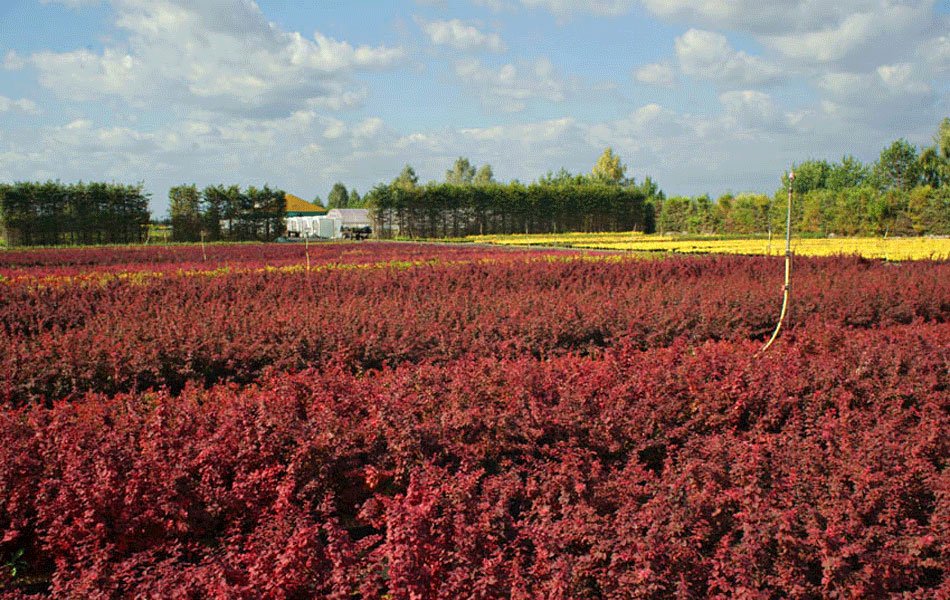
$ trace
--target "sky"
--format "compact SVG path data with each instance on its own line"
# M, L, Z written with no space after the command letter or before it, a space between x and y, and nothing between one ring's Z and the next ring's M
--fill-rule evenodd
M166 214L168 187L183 184L269 185L308 199L325 196L337 180L363 193L412 164L421 181L442 180L458 156L492 167L497 180L530 182L549 171L589 172L604 148L611 147L639 182L649 174L669 196L775 191L789 165L810 158L837 160L847 154L872 162L886 145L902 137L921 147L931 145L940 120L950 114L950 4L945 0L401 0L386 2L343 0L0 0L0 182L35 180L145 182L155 217Z

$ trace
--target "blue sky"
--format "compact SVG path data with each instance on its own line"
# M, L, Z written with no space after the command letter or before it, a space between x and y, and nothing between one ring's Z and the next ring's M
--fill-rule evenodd
M601 151L611 146L636 179L650 174L669 195L776 190L782 170L806 157L837 159L848 152L868 162L898 136L928 146L941 118L950 115L950 13L947 2L909 0L761 1L751 0L409 0L398 2L247 0L1 0L0 5L0 181L60 179L145 182L157 217L166 212L168 187L182 183L261 185L265 182L307 198L324 197L336 180L363 192L412 164L423 181L440 180L458 155L492 166L497 179L530 181L552 169L588 172Z

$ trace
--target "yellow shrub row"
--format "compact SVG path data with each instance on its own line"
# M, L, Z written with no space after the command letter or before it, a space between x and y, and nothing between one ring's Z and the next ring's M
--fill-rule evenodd
M482 236L470 238L477 242L507 245L548 245L569 246L574 248L681 253L705 253L763 255L784 255L784 239L776 237L770 242L765 239L738 239L734 240L700 239L683 240L667 236L627 233L538 235ZM840 254L858 254L864 257L891 260L944 259L950 258L950 238L913 237L909 238L842 238L792 239L792 250L794 254L808 256L824 256Z

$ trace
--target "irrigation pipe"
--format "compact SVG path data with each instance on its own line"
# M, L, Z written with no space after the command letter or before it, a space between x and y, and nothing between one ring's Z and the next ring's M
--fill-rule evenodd
M791 224L792 195L793 191L794 172L789 172L789 185L787 211L786 236L785 257L785 276L783 292L783 302L778 322L775 329L767 343L755 354L757 356L765 352L774 342L777 338L781 330L787 311L790 294L791 274L791 248L790 244Z

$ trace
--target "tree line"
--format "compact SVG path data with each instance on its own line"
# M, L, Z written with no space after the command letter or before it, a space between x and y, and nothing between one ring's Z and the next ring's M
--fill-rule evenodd
M353 208L366 208L366 199L360 195L355 188L348 190L342 182L336 182L329 193L325 207L328 209ZM317 205L324 206L319 196L316 196L313 203Z
M237 185L225 185L207 186L201 191L194 185L182 185L169 189L169 217L174 240L183 242L204 239L211 241L248 241L252 240L271 241L282 235L285 229L286 200L284 192L265 185L261 188L251 186L243 190Z
M944 119L939 126L932 146L920 149L902 138L883 148L875 162L867 165L852 156L845 156L839 161L811 159L793 165L793 231L817 236L838 235L950 235L950 119ZM711 233L716 234L761 234L785 229L785 201L789 186L788 172L781 177L781 186L772 197L760 194L725 195L714 201L707 196L662 198L654 204L657 232Z
M7 245L55 245L140 243L146 238L149 220L148 194L143 191L143 184L125 185L110 183L84 183L64 184L58 181L20 182L12 184L0 184L0 220Z
M663 194L649 178L641 185L625 177L625 168L609 147L589 175L573 175L562 169L558 174L550 173L529 185L516 181L505 184L496 182L490 164L477 169L467 158L459 157L443 181L421 185L413 168L408 164L392 182L377 185L365 198L372 215L377 233L382 237L455 237L474 234L551 233L574 231L617 231L634 229L648 232L654 227L650 202Z

